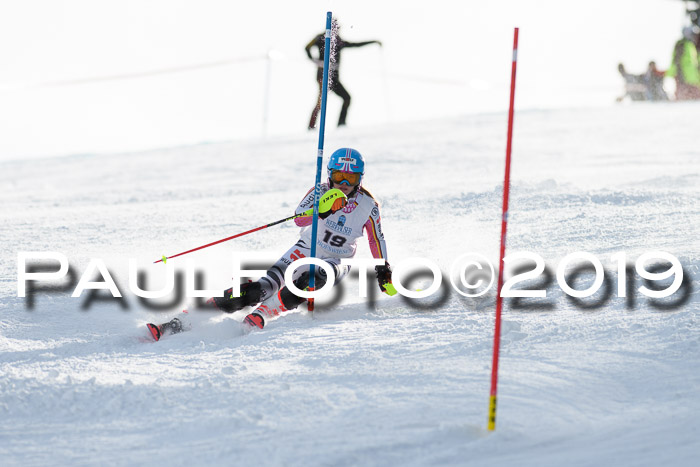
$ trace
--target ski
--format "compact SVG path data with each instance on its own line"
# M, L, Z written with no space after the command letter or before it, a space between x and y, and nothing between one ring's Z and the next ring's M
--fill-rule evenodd
M161 324L149 323L145 324L153 341L158 341L167 336L192 330L192 324L190 320L181 316L180 318L176 317L167 322ZM244 320L239 323L242 330L242 334L247 334L254 329L262 329L265 324L265 320L262 315L268 312L268 316L280 314L267 307L262 306L258 308L253 312L246 316ZM188 310L183 310L183 313L187 314Z

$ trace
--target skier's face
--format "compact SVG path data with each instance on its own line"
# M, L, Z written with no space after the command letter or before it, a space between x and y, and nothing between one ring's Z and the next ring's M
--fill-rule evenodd
M346 196L350 194L353 190L356 187L345 183L341 184L334 184L334 187L340 189Z
M329 173L329 180L331 181L333 188L339 188L346 196L350 194L361 181L361 174L357 173L338 171L334 170Z

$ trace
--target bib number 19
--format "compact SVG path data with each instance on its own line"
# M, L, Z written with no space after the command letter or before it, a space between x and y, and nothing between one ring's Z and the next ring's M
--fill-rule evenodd
M330 231L326 230L324 235L323 242L327 243L334 247L342 247L348 239L340 235L335 235Z

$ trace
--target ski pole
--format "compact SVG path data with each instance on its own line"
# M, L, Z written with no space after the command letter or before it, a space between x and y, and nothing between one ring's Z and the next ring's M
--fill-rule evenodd
M161 262L166 263L168 259L174 258L183 255L234 239L278 224L301 217L311 217L314 213L314 209L311 208L303 212L271 223L204 245L170 256L163 255L161 259L153 262L155 263ZM335 212L344 207L347 203L347 197L343 192L336 188L327 191L319 201L318 200L320 213Z
M161 262L166 263L168 259L170 259L190 253L199 250L221 243L246 235L272 226L295 219L299 217L312 215L309 211L308 211L279 220L253 229L204 245L167 257L165 255L160 259L154 262L154 264Z

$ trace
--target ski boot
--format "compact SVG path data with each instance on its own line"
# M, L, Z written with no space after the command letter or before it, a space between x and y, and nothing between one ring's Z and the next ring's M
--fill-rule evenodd
M246 316L243 322L250 326L255 326L261 329L265 326L265 318L273 319L281 314L295 309L307 299L296 296L286 287L283 287L278 292L261 303L255 311ZM301 290L307 290L309 281L309 273L305 272L293 283ZM324 286L326 281L324 275L318 274L316 277L316 285L319 289Z
M182 322L177 318L173 318L172 320L166 323L160 325L156 325L151 323L147 323L148 328L155 341L159 341L162 336L167 332L169 334L176 334L183 331Z
M261 329L264 327L265 322L263 316L256 312L253 312L245 317L243 322L247 325L251 327L255 326Z
M257 303L261 302L261 285L257 282L247 282L240 285L240 294L237 298L232 295L232 287L226 290L223 297L214 297L209 299L206 303L211 305L220 310L228 313L232 313Z
M255 326L261 329L265 326L265 317L271 319L277 317L282 313L290 310L286 305L293 305L294 309L299 304L295 302L284 301L285 296L290 297L297 298L290 293L286 287L283 287L278 293L270 297L261 303L255 310L255 311L247 315L243 322L251 327Z

